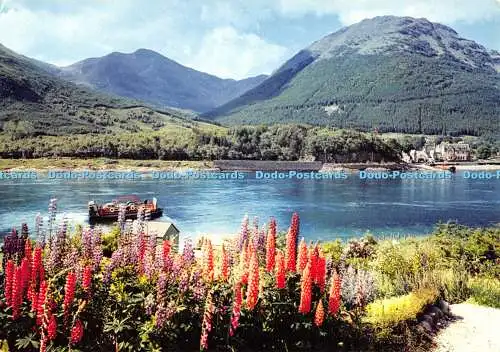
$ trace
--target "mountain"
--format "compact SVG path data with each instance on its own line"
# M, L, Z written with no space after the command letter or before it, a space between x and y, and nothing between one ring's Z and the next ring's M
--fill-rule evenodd
M333 33L314 43L294 56L261 84L234 100L202 116L227 124L252 124L286 122L296 122L371 130L419 133L477 134L499 130L500 106L500 76L495 69L499 63L499 57L489 53L484 47L470 40L462 38L452 28L423 19L404 17L385 16L366 20Z
M493 61L493 64L496 70L500 73L500 52L493 50L490 53L490 55Z
M171 107L202 112L208 111L237 97L261 83L268 76L262 75L242 80L222 79L181 65L151 50L140 49L130 54L115 52L103 57L87 59L67 67L62 68L59 73L60 77L78 84L83 84L101 91L115 94L121 96L138 99L155 105L159 107Z
M25 135L59 135L79 133L96 133L133 132L143 130L159 129L167 124L176 124L183 125L195 123L182 118L182 114L175 111L156 111L139 102L102 94L66 81L53 75L58 72L55 67L20 55L8 49L0 44L0 122L3 132Z

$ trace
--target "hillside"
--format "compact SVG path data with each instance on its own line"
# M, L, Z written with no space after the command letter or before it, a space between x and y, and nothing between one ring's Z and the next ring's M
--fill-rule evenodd
M192 110L198 112L205 112L223 104L239 96L263 81L268 76L262 75L242 80L222 79L181 65L151 50L141 49L129 54L115 52L103 57L87 59L59 70L60 77L78 84L83 84L101 91L115 94L121 96L138 99L155 105L159 107L171 107Z
M451 28L422 19L385 16L363 21L327 36L298 53L261 84L238 98L204 115L204 117L228 124L252 124L286 122L308 123L346 128L377 129L384 132L474 134L499 131L500 107L500 76L495 69L498 65L498 57L475 42L462 38Z
M0 45L0 122L3 132L19 138L28 136L45 135L61 135L85 133L103 133L134 132L145 130L158 129L168 125L188 125L196 126L199 124L182 118L182 114L174 111L155 111L135 101L97 93L87 88L70 83L56 77L52 74L54 67L20 55Z

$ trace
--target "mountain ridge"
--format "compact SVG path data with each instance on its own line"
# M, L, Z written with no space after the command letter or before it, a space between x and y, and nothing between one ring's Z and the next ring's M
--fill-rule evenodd
M158 129L167 124L186 124L190 123L180 111L153 109L138 101L100 93L58 78L53 72L54 66L20 55L0 44L0 126L4 133L21 136L58 135L100 133L133 132Z
M484 133L490 128L498 130L500 92L499 88L498 59L477 43L460 37L452 28L426 20L407 17L384 16L365 20L328 35L300 51L284 64L261 84L230 102L201 116L228 124L295 122L364 129L369 130L375 128L387 131L421 133Z
M81 84L102 91L112 93L117 95L141 100L159 107L170 107L191 110L198 112L208 111L233 99L259 84L268 76L260 75L240 80L228 79L223 79L207 73L201 72L183 65L153 50L142 48L130 53L113 52L102 57L85 59L69 66L60 68L58 76L77 84Z

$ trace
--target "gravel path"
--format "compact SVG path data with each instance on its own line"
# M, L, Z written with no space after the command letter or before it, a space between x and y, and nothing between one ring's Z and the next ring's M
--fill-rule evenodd
M439 332L436 338L437 347L434 352L500 352L500 309L491 308L464 303L461 304L451 305L451 312L458 318L450 324Z

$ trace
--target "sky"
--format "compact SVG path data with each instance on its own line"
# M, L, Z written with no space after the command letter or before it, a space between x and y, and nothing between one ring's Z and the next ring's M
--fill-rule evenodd
M98 57L116 51L129 53L141 48L154 50L186 66L224 78L240 79L264 73L269 74L297 52L326 35L363 19L383 15L422 17L451 26L463 37L474 40L490 49L500 50L500 0L256 0L0 0L0 43L21 54L60 66L65 66L89 57Z

